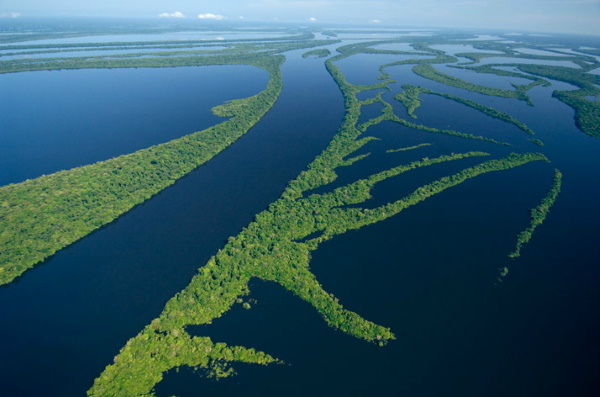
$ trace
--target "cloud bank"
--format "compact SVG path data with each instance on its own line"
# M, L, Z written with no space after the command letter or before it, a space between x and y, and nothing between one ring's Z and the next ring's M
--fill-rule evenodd
M202 13L204 14L200 14L197 16L200 20L201 19L222 20L226 18L222 15L215 14L209 13Z
M176 11L172 13L162 13L158 15L159 17L168 18L184 18L185 16L184 14L178 11Z

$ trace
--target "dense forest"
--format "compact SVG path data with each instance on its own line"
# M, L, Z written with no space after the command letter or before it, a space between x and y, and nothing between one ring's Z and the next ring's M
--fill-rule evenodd
M238 235L230 238L227 244L201 268L188 286L169 301L160 315L125 345L113 363L107 367L89 392L89 396L120 395L149 395L168 369L184 366L211 368L218 363L219 375L228 376L231 370L227 363L237 361L267 364L277 361L266 353L248 352L242 347L229 348L240 352L240 358L223 347L215 352L215 343L208 337L190 336L185 327L209 323L230 309L240 297L248 293L248 282L254 277L278 283L312 305L329 325L351 335L383 346L396 337L390 329L374 323L343 307L337 298L324 290L310 269L311 253L323 242L351 230L384 220L445 190L487 173L515 168L534 161L549 161L540 153L510 154L505 157L488 160L423 185L404 197L376 208L362 208L355 206L371 198L371 192L378 183L415 169L466 159L490 156L484 152L470 152L444 155L399 165L324 193L310 193L316 188L325 187L337 179L337 168L353 166L366 156L353 154L371 141L373 137L360 137L371 127L392 117L384 115L358 125L362 107L381 99L381 94L362 102L357 99L358 93L387 88L388 81L360 87L349 83L335 63L346 56L342 54L326 60L326 66L345 96L346 115L338 132L327 147L295 180L291 181L279 199L272 204Z
M4 248L0 254L0 285L9 283L28 269L65 247L113 220L172 184L178 179L213 157L234 142L260 120L276 101L282 88L280 67L285 58L278 52L324 44L320 42L295 41L282 43L277 41L257 54L245 49L238 49L230 53L209 56L165 57L106 59L102 57L82 58L60 58L38 62L25 61L21 62L6 61L0 62L0 72L64 69L130 67L166 67L234 64L258 67L268 71L270 79L265 90L249 98L234 100L213 108L213 113L226 119L217 125L172 141L112 159L14 184L0 187L0 242Z
M591 55L554 52L557 56L525 54L517 49L524 44L487 41L475 42L469 34L440 33L432 36L409 36L386 40L343 43L337 36L351 32L330 30L318 32L335 40L315 40L312 31L295 30L284 36L267 39L146 41L64 44L20 44L17 36L0 37L0 73L18 73L45 70L233 65L261 68L270 74L266 89L248 98L234 99L211 109L223 121L202 131L115 158L0 187L0 285L10 283L31 268L152 197L233 144L256 125L277 101L283 88L282 68L288 51L300 51L298 62L320 62L341 92L345 112L338 130L326 147L296 178L290 181L277 199L255 217L244 229L232 237L205 263L198 263L198 270L187 286L168 301L161 312L125 344L91 386L88 396L151 396L167 371L183 367L208 370L209 375L219 379L233 375L232 363L281 364L283 358L249 347L228 345L204 336L194 336L189 327L211 323L249 295L249 282L256 278L278 284L313 307L328 326L381 348L401 337L388 325L375 323L348 307L322 286L310 267L314 252L324 243L342 234L384 221L445 192L535 163L554 171L553 183L539 203L529 211L529 226L519 233L509 258L514 264L547 217L561 190L562 172L549 165L551 152L528 151L533 144L545 149L535 130L510 113L465 97L474 94L536 106L528 92L545 88L558 81L576 86L574 91L554 90L552 96L573 108L578 129L600 139L600 103L589 98L598 95L600 77L591 73L600 63ZM468 132L454 126L434 127L421 114L423 104L435 96L464 106L469 111L477 111L493 122L521 130L515 135L494 139L486 128ZM403 147L393 146L376 155L394 157L395 164L339 184L342 171L360 166L373 154L371 145L380 138L370 134L381 125L391 125L390 130L419 138ZM417 187L382 204L370 206L378 185L394 182L398 176L418 174L422 170L436 170L441 176L420 179ZM351 84L343 70L342 61L357 56L382 56L371 84ZM476 84L441 71L445 68L497 75L509 81L514 89L502 89ZM450 53L434 47L455 44L459 39L481 52ZM425 142L435 136L468 144L468 149ZM525 60L573 62L579 69L554 65L518 63ZM434 147L443 153L404 161L403 154L417 155ZM396 77L403 68L420 82L408 84ZM78 51L106 51L106 55L84 56ZM514 63L492 64L494 57L510 58ZM370 105L379 106L378 114L366 116ZM500 281L507 279L508 266L500 269ZM429 83L443 86L438 90L425 87ZM515 84L513 79L527 79L527 84ZM110 54L116 50L128 50L126 54ZM401 51L393 49L395 45L405 45ZM59 37L40 35L39 39Z
M258 57L241 63L265 68L270 74L270 80L266 89L253 97L235 100L214 108L213 113L227 119L220 124L175 140L112 159L11 185L0 187L0 210L2 226L0 241L4 248L0 254L0 284L9 283L28 269L59 250L106 224L165 188L190 171L209 160L249 130L274 104L281 90L282 84L279 68L283 57L263 58Z

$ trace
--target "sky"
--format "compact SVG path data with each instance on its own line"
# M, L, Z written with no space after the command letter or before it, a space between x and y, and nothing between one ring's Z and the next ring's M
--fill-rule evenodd
M0 25L3 18L16 18L48 16L91 16L150 17L197 19L201 22L209 20L236 20L316 23L345 23L383 25L394 25L398 27L447 27L486 28L557 33L578 33L600 35L600 0L302 0L215 0L211 1L191 0L0 0Z

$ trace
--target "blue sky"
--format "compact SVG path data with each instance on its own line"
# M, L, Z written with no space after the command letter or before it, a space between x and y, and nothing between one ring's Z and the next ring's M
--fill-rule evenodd
M600 35L600 0L387 0L228 0L208 1L186 0L0 0L0 17L53 16L128 16L151 17L183 17L196 20L200 14L205 19L217 19L236 20L242 17L246 20L271 20L320 23L339 22L408 26L442 27L497 28L549 32L568 32Z

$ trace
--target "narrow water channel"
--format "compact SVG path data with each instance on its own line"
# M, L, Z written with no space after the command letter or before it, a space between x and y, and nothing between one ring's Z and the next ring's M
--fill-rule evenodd
M2 354L0 365L0 381L3 395L52 396L81 396L129 338L133 336L161 311L166 301L185 286L198 268L223 245L228 236L234 235L258 213L279 196L288 181L297 175L324 147L336 131L343 116L343 103L339 90L325 69L323 60L301 58L302 50L286 54L287 60L283 67L284 86L280 99L262 121L228 149L143 205L137 207L114 222L57 254L13 284L0 289L0 350Z
M345 307L391 329L398 338L382 348L354 338L329 327L312 307L274 283L251 280L249 298L257 300L248 311L239 304L209 325L188 328L193 335L211 336L212 341L257 348L284 360L286 364L264 367L236 364L237 377L216 381L205 378L188 368L169 372L156 389L158 396L190 397L200 395L237 396L285 395L289 396L324 395L489 396L587 396L599 388L598 370L600 320L596 314L599 302L600 251L598 247L600 212L594 200L600 193L594 181L600 176L599 143L575 128L572 109L551 97L551 88L540 87L533 92L534 109L517 100L503 101L504 111L516 116L527 108L527 122L547 145L541 148L528 143L526 134L516 131L509 147L420 132L386 122L367 131L380 139L363 147L373 155L339 171L340 177L323 191L392 166L426 156L433 157L451 151L484 150L499 158L511 151L543 151L553 163L537 162L509 170L479 176L425 201L385 221L334 237L314 252L310 267L325 290L334 294ZM425 182L454 172L482 159L472 159L408 172L378 185L368 203L382 204L396 199ZM517 233L529 224L528 210L538 203L549 188L554 166L564 172L563 187L546 220L523 249L521 258L510 260L507 255L514 247ZM473 116L474 109L462 109L463 119L450 120L453 128L464 130L478 120L483 132L493 128L508 134L513 127L499 120ZM440 100L436 106L423 106L419 121L435 123L447 122L453 107ZM432 144L414 151L385 154L385 150L421 144ZM509 265L511 270L503 283L496 282L501 267Z

